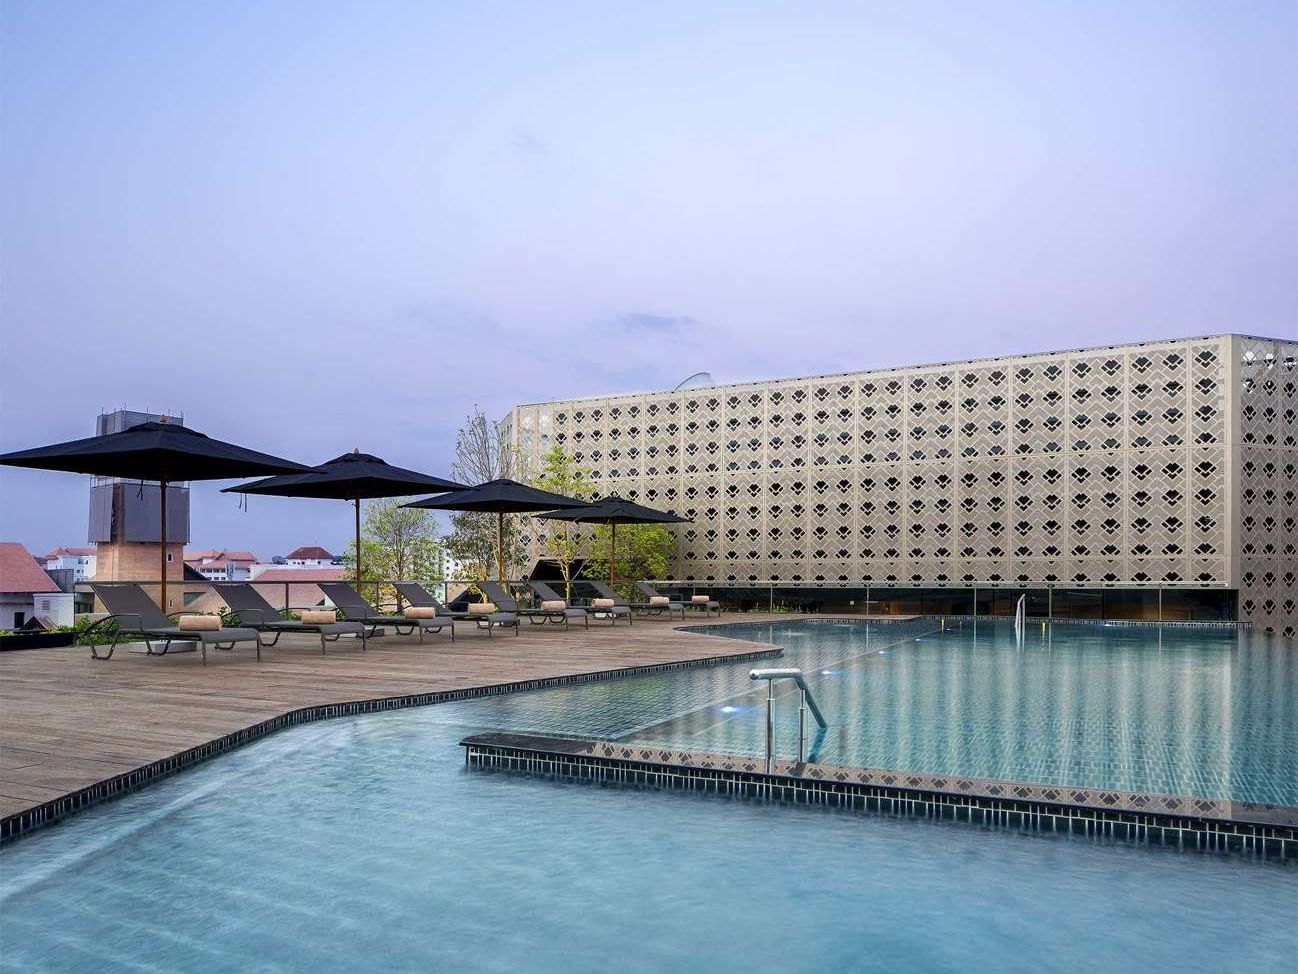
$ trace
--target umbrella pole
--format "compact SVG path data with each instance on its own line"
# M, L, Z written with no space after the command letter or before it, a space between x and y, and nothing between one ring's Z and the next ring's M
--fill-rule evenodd
M357 587L359 592L362 577L361 572L361 514L360 497L354 498L355 516L355 564Z
M610 587L614 584L616 559L616 521L610 522L611 534L609 580Z
M498 512L498 530L497 534L498 546L498 577L502 584L505 580L505 556L503 544L504 544L504 512Z
M169 615L167 584L167 480L160 480L160 489L160 605L164 616Z

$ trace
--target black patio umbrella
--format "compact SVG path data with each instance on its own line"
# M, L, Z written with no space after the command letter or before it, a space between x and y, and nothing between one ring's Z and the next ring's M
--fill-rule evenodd
M505 578L503 539L504 514L583 508L589 506L579 500L525 485L509 479L497 479L477 486L407 504L407 507L497 514L497 539L499 579L503 582Z
M214 439L192 429L174 423L148 421L119 432L0 455L0 465L73 472L99 476L156 481L160 484L161 564L161 607L164 613L168 611L166 567L166 500L168 483L300 472L311 469L304 465Z
M616 529L619 524L684 523L691 519L643 506L614 495L595 502L582 509L572 510L561 510L537 516L545 519L562 520L581 523L607 524L611 530L610 549L609 584L613 584L615 577Z
M304 474L271 477L245 484L224 488L223 492L263 495L336 499L355 502L356 578L361 579L361 500L426 493L463 490L465 485L391 465L378 457L356 450L311 468Z

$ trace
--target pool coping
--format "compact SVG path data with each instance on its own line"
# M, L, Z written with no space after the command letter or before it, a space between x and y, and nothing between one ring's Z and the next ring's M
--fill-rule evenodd
M768 649L718 655L469 687L298 707L166 757L148 763L0 819L0 847L91 806L129 794L155 782L288 727L323 720L522 692L563 687L690 668L771 659L782 655L783 647L773 646Z
M608 741L510 733L484 733L462 739L467 766L534 773L556 778L698 791L791 804L807 804L966 821L1038 831L1076 832L1138 842L1207 850L1241 852L1285 859L1298 858L1298 807L1032 783L872 768L857 768L776 760L768 774L761 758L665 748Z

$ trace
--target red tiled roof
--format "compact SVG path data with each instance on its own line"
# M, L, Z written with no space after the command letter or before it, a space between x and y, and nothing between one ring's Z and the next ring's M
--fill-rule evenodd
M298 582L339 581L345 579L347 571L343 566L323 568L301 568L285 567L266 569L251 580L254 584L264 582Z
M286 556L287 559L300 559L304 560L315 559L331 559L334 557L330 552L323 548L318 546L304 546L296 549Z
M22 544L14 542L0 542L0 592L17 593L56 592L60 590Z
M249 551L238 551L222 549L208 549L203 551L186 552L183 557L184 561L188 563L200 562L206 560L225 563L230 562L236 562L257 563L257 556Z
M43 556L45 560L57 558L63 556L81 556L96 555L97 551L96 547L68 547L60 546L53 551Z

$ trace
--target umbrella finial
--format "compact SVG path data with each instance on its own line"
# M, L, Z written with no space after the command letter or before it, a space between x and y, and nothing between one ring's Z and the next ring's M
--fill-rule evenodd
M357 446L358 447L354 447L352 452L355 456L356 455L360 453L359 447Z

